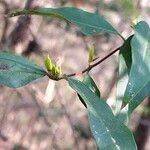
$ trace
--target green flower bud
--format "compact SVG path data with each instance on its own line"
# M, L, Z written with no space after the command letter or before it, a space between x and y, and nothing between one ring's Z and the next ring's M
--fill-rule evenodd
M58 79L61 74L62 76L62 72L61 67L57 66L54 64L52 62L49 56L47 56L45 60L45 66L47 70L49 75L51 78L52 79L56 80L57 79Z
M95 49L93 45L89 50L89 61L88 59L89 65L92 61L93 62L95 51Z
M58 66L59 70L59 75L63 75L63 73L61 67Z
M53 63L52 66L51 74L54 76L56 75L56 67Z
M50 72L52 69L52 62L49 56L50 55L48 55L45 60L45 66L48 72Z
M58 66L56 66L55 69L55 74L58 75L60 74L60 70Z

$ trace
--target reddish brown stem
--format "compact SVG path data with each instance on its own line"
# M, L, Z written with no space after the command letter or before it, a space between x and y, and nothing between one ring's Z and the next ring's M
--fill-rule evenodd
M97 62L89 66L85 69L82 71L80 72L83 74L90 71L91 70L95 67L100 64L108 58L115 53L120 50L121 47L119 47L117 48L111 52L103 58ZM76 73L71 73L73 74L64 75L63 77L59 78L59 80L64 79L67 77L72 77L76 75Z

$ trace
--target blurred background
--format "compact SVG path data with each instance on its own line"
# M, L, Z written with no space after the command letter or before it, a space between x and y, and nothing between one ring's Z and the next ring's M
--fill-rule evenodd
M111 51L123 43L122 39L113 35L106 34L102 34L98 36L88 37L84 36L76 27L54 18L35 16L23 16L11 18L6 17L7 13L17 9L30 8L50 7L71 6L83 9L84 10L97 13L104 17L119 30L122 35L126 38L133 33L131 26L135 19L145 20L150 24L150 0L0 0L0 51L10 51L26 57L43 67L43 60L48 53L55 62L62 65L63 72L68 73L80 72L82 70L88 65L88 50L93 44L95 47L97 56L101 59ZM0 150L96 150L97 148L96 144L92 136L88 123L86 111L84 107L78 99L74 91L73 91L64 80L58 82L52 81L45 77L45 78L35 81L24 87L17 89L11 89L0 85ZM100 65L93 69L91 73L99 88L100 89L102 98L106 99L109 105L113 108L115 103L118 65L118 52ZM139 150L150 150L150 99L146 99L136 110L132 116L130 122L130 127L134 133ZM82 80L82 75L77 77Z

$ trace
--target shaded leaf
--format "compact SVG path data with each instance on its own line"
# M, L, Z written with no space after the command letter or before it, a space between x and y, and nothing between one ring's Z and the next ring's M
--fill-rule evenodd
M121 48L120 50L119 57L119 69L118 80L117 89L117 93L116 108L115 113L118 114L121 109L123 101L124 94L125 92L129 77L129 73L131 68L132 60L131 51L131 47L130 43L133 36L130 36L125 42Z
M91 129L94 136L98 145L101 150L129 150L127 149L135 150L137 149L136 146L133 136L129 129L126 126L116 119L107 103L95 95L85 84L78 80L71 78L68 79L69 84L84 100L87 106L87 108L89 119Z
M86 75L83 80L83 83L88 86L90 90L94 93L96 94L94 95L97 95L100 99L100 92L97 86L94 81L90 75Z
M47 73L40 67L36 65L24 58L20 56L15 55L10 53L5 52L1 52L0 55L0 85L4 85L13 88L15 88L23 86L31 82L32 81L42 77L46 75Z
M122 120L123 116L126 121L128 121L128 118L136 107L148 96L150 96L150 76L149 78L150 72L150 29L147 23L143 21L141 22L139 22L135 27L135 34L132 39L131 41L132 55L132 64L130 72L129 79L123 100L125 104L127 104L125 108L124 108L119 116Z
M103 33L111 33L116 34L120 36L121 36L117 30L109 23L102 17L97 14L93 13L91 13L84 11L83 10L71 7L64 7L60 8L43 8L26 10L16 11L12 13L9 14L10 17L21 15L38 15L56 17L65 20L73 24L74 24L80 28L81 32L85 34L86 35L93 35L98 34L102 32Z
M86 86L90 88L89 89L93 92L100 98L100 92L97 86L94 81L90 75L85 75L83 81L81 82L85 84L86 85L88 85ZM86 108L86 104L79 94L78 95L78 96L81 101Z

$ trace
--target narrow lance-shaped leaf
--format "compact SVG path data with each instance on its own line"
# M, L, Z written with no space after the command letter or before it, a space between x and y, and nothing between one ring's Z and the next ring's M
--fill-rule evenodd
M97 86L91 76L87 74L87 75L84 76L82 83L85 83L83 84L87 85L87 88L88 86L90 90L96 94L94 95L97 95L100 99L100 92ZM78 95L78 96L81 101L85 107L87 107L86 104L79 94Z
M119 70L118 77L117 92L117 96L116 105L115 114L118 114L121 109L123 103L123 99L126 88L128 82L129 76L130 71L132 62L131 50L131 46L130 43L133 36L130 36L125 42L121 48L120 50L119 57Z
M130 72L129 79L125 94L123 99L125 104L127 104L125 108L124 108L119 116L121 118L126 117L123 119L126 119L126 121L136 107L148 96L150 96L150 76L149 78L150 72L150 28L146 22L142 21L143 22L139 22L135 27L135 34L133 37L131 41L132 55L132 64Z
M94 95L97 95L100 99L100 92L96 84L90 75L87 74L84 78L83 81L84 84L87 85L92 92L96 94Z
M11 53L3 52L1 52L0 55L0 85L4 85L13 88L15 88L23 86L33 81L46 75L47 73L42 68L35 64L34 64L26 59L20 56L15 55Z
M117 30L107 21L102 17L95 13L92 13L84 11L83 10L71 7L63 7L61 8L44 8L25 10L16 11L14 12L9 14L10 17L21 15L38 15L56 17L65 20L73 24L74 24L80 28L81 32L85 34L86 35L93 35L101 33L111 33L116 34L120 36L121 36Z
M68 79L69 84L84 100L87 106L88 115L91 129L94 136L98 145L101 150L135 150L137 149L136 146L132 133L130 131L126 126L116 119L107 103L94 94L85 84L78 80L71 78Z

